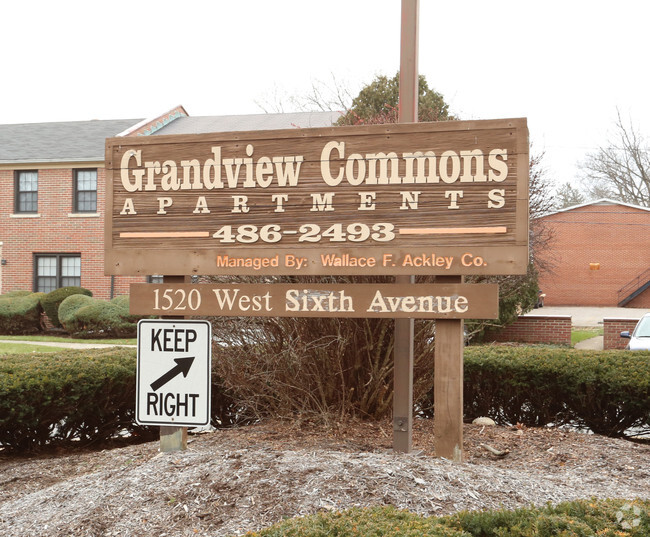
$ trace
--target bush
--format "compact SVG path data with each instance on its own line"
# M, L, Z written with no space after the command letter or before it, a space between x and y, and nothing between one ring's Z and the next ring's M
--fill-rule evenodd
M520 423L531 426L560 425L567 424L590 429L596 433L611 436L622 436L631 428L650 430L650 352L610 351L581 351L572 349L541 347L478 346L466 348L464 368L464 417L469 420L479 416L489 416L499 423L512 424ZM430 404L434 395L430 392L423 404L426 414L431 412Z
M130 432L140 439L155 438L158 428L140 426L135 421L136 375L136 353L134 349L115 347L108 349L93 349L52 354L13 354L0 357L0 446L17 451L30 451L49 445L76 445L81 446L110 439L121 432ZM213 375L211 388L212 396L211 422L216 427L224 427L237 422L237 406L225 392L217 377Z
M441 520L433 517L428 518L392 507L373 507L371 508L354 508L341 512L321 512L314 515L286 520L263 530L246 534L250 537L327 537L331 536L346 537L472 537L468 532L445 525Z
M0 299L7 298L21 297L29 295L33 293L33 291L23 290L14 290L16 291L11 291L0 295Z
M83 445L107 439L124 429L130 432L143 433L143 429L134 422L136 354L130 349L112 348L89 351L70 351L58 354L36 355L8 355L0 359L0 445L15 450L31 450L50 443L59 444L77 440Z
M60 328L61 326L58 313L59 307L63 300L69 296L74 295L81 295L92 296L92 292L85 288L73 286L69 286L56 289L48 293L41 298L41 304L51 323L56 327Z
M224 384L255 418L268 416L290 418L298 416L328 421L347 416L368 419L383 419L392 413L394 319L281 317L220 317L213 319L213 333L217 341L213 349L218 375L224 379ZM431 339L433 323L417 319L415 323L414 393L416 398L427 392L432 382L433 362ZM346 282L386 283L387 277L345 278ZM342 278L300 278L300 284L339 282ZM283 282L296 280L285 276ZM242 283L250 281L243 277Z
M39 301L44 293L35 293L19 291L15 291L4 295L0 295L0 334L13 335L27 334L42 331L41 320L42 307Z
M650 529L650 500L639 500L629 501L621 499L609 500L580 500L539 508L526 508L510 511L463 512L444 518L445 523L465 531L471 536L490 537L587 537L600 536L615 537L619 536L638 537L647 536Z
M130 299L129 295L120 295L115 297L110 301L119 307L124 309L128 312L130 305Z
M219 340L215 352L219 366L219 373L228 387L256 416L292 417L297 415L335 421L341 416L380 419L390 416L392 409L394 319L282 317L278 318L220 317L213 320L214 333ZM479 279L499 284L500 323L506 323L514 317L519 306L530 310L537 301L536 275L531 264L527 276ZM414 323L414 400L421 400L433 384L433 342L435 331L435 321L417 319ZM388 277L284 277L271 277L274 282L311 286L323 283L388 283L394 280ZM207 278L211 283L258 283L256 278L227 276ZM479 333L486 327L473 324L472 332ZM428 278L418 278L423 284Z
M433 537L592 537L596 535L604 537L648 537L650 530L650 500L638 500L630 501L618 499L614 500L582 500L564 503L554 506L520 509L509 511L462 512L454 515L441 517L426 517L389 507L355 508L340 512L318 513L314 515L286 520L258 532L247 533L248 537L326 537L334 535L341 537L373 537L377 536L410 537L422 536Z
M119 296L110 301L90 298L82 295L73 295L64 299L59 308L59 318L65 330L75 337L87 338L118 337L135 337L137 330L137 321L142 317L130 315L129 310L129 301L128 296Z
M62 301L58 310L58 317L61 324L67 332L71 330L68 327L73 320L77 311L82 307L93 303L95 299L91 298L90 296L77 294L69 296Z

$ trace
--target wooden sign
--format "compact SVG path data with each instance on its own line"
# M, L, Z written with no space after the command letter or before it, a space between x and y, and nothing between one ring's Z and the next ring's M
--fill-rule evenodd
M524 274L528 263L528 133L525 119L402 124L187 135L108 138L106 148L107 197L106 218L106 274L386 275L413 274Z
M175 284L130 284L130 310L132 314L143 315L250 316L305 317L358 317L462 319L494 319L498 317L498 284L304 284Z

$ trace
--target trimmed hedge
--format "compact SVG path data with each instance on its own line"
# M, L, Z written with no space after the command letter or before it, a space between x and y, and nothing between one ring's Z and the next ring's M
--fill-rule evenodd
M81 287L71 286L56 289L48 293L41 298L41 304L52 325L59 328L61 327L58 312L60 304L62 303L64 299L72 295L81 295L92 296L92 292L89 290Z
M465 418L469 420L480 415L489 416L501 423L536 426L568 424L588 428L599 434L622 436L630 427L650 431L650 352L609 351L595 352L539 347L484 346L467 348L465 354ZM104 440L124 430L144 435L146 430L134 424L136 359L135 349L113 348L108 350L97 349L40 355L8 355L0 358L0 445L14 449L28 450L51 443L65 443L75 439L85 443ZM245 409L225 391L218 375L212 371L212 424L218 428L239 423ZM422 405L422 415L432 415L431 406Z
M82 307L93 303L96 299L86 295L76 294L78 295L72 295L64 299L59 306L58 311L58 317L60 322L64 328L72 322L77 311Z
M627 429L636 428L650 431L650 352L632 352L623 350L601 351L583 351L572 349L537 346L479 346L465 348L464 379L464 413L467 421L479 416L489 416L502 425L521 423L529 426L570 425L591 429L595 433L617 437L624 436ZM433 392L429 393L423 405L426 415L432 413Z
M320 512L313 515L285 520L261 531L248 533L248 537L376 537L565 537L616 537L620 536L637 537L647 537L650 533L650 500L616 500L580 500L537 508L527 508L508 511L461 512L453 515L440 517L427 517L390 507L354 508L341 512Z
M121 430L143 433L142 429L134 423L135 381L135 353L131 350L116 348L87 351L71 351L59 354L29 355L8 355L0 359L0 445L16 450L31 450L49 443L60 444L76 440L85 445L95 441L106 440Z
M40 301L44 294L42 293L33 293L26 291L15 291L0 296L0 334L11 335L20 335L38 332L42 330L41 321L41 314L43 311Z
M14 290L16 291L11 291L0 295L0 298L7 298L20 297L29 295L33 293L33 291L25 290Z
M129 314L129 296L119 296L109 301L87 297L83 295L73 295L66 298L59 307L59 318L62 325L67 332L76 337L85 338L120 337L135 337L137 330L137 321L142 317Z
M107 440L121 433L127 432L144 439L154 438L158 433L158 428L144 427L135 423L136 349L114 347L107 349L91 349L42 354L13 354L0 356L0 446L16 451L32 451L47 445L86 445ZM237 417L237 407L224 391L215 374L212 383L212 423L216 428L233 424Z

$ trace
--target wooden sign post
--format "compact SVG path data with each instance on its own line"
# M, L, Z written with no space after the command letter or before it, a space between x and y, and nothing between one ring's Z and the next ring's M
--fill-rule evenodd
M463 456L463 386L464 346L464 321L460 319L440 319L436 321L435 336L434 367L434 446L436 456L443 457L461 463ZM437 276L436 281L442 283L462 284L463 276Z
M160 435L159 448L161 452L171 452L185 450L187 449L188 431L188 427L166 426L160 426L159 435ZM180 276L164 275L163 282L167 284L176 284L185 283L185 276ZM177 319L184 319L184 315L177 315L173 316L165 316L162 318Z

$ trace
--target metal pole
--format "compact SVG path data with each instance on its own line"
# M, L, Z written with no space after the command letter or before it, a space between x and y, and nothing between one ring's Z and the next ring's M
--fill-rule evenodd
M409 453L412 449L413 401L413 353L414 323L413 319L395 319L394 376L393 415L393 451ZM402 0L399 96L399 123L417 122L418 116L418 28L419 0ZM395 283L414 283L414 276L396 276Z
M401 29L400 68L399 93L399 123L418 122L418 46L419 32L418 28L419 6L419 0L402 0Z

